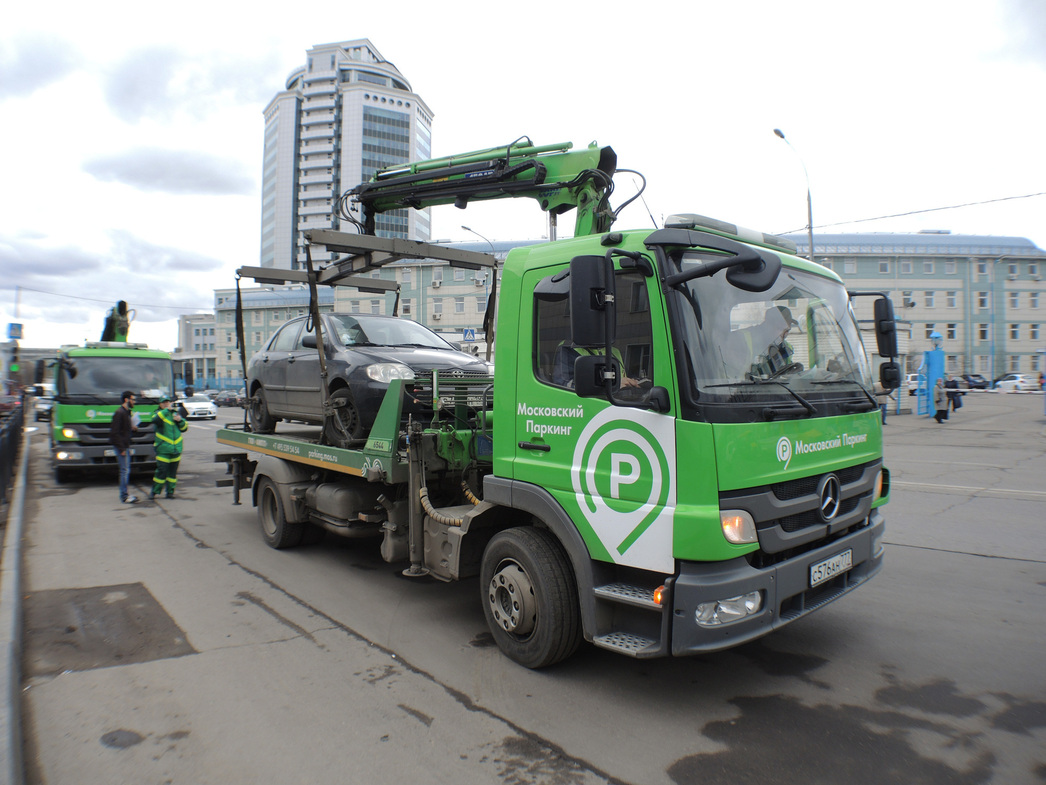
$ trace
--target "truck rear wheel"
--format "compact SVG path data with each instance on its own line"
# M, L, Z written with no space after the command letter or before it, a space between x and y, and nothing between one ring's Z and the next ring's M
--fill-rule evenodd
M275 483L267 477L263 477L258 480L257 495L258 514L264 540L269 546L276 549L290 548L299 544L304 533L304 525L299 523L291 523L287 521L281 496Z
M263 388L259 387L247 402L252 430L256 433L274 433L276 421L272 416L269 411Z
M559 662L574 653L581 642L581 627L576 582L569 560L557 540L545 530L529 527L507 529L493 537L485 549L481 567L481 582L484 612L493 637L503 652L513 660L528 668L540 668Z

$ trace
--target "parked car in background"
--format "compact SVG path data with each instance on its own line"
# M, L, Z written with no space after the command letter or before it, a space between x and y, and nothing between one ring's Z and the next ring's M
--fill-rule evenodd
M1035 391L1040 389L1039 383L1036 377L1028 374L1010 373L1001 377L995 381L994 388L1001 391Z
M53 397L49 396L40 396L35 398L34 404L35 418L36 421L46 421L50 420L52 410L54 403Z
M5 417L16 409L21 402L21 398L19 396L11 395L0 395L0 417Z
M214 403L219 407L242 407L244 404L244 398L243 393L231 390L226 390L221 392L214 398Z
M199 393L191 396L178 402L179 408L183 415L187 419L215 419L217 416L217 407L206 394Z
M205 395L210 399L213 400L220 394L220 390L207 389L200 392Z
M962 383L969 389L988 389L990 385L989 381L984 377L982 375L973 373L975 374L962 374L960 378Z
M324 422L316 332L306 327L307 316L288 321L249 362L247 369L251 424L256 433L272 433L279 419L296 420L325 425L328 443L346 447L368 434L391 379L412 379L435 370L459 372L463 375L490 376L493 368L484 361L460 351L431 330L412 320L387 316L347 314L323 314L322 321L330 398L339 421ZM404 413L425 411L421 402L405 402Z
M919 383L919 374L908 374L906 378L906 384L909 396L913 396L917 394Z

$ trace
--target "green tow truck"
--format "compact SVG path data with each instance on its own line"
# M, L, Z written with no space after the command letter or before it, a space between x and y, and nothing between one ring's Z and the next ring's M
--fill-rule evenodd
M114 341L100 341L62 347L55 359L38 361L35 383L52 382L54 387L54 402L51 412L50 443L52 463L56 481L62 482L73 474L94 469L117 469L115 450L109 443L109 429L113 414L120 405L122 392L129 389L137 395L136 407L141 413L140 422L132 437L132 470L151 470L155 465L151 417L161 396L173 397L174 383L172 360L167 352L148 348L146 344Z
M344 256L317 270L310 259L304 272L243 267L241 275L267 281L368 286L368 271L403 258L432 258L467 267L496 267L490 255L373 236L374 216L387 210L517 196L533 197L551 216L576 208L575 238L514 249L505 261L496 302L498 335L492 379L445 376L392 381L366 443L355 450L324 444L321 432L262 434L223 428L217 441L238 450L218 457L229 463L236 495L250 488L266 542L279 549L297 544L321 528L345 535L380 537L383 559L406 564L404 574L449 581L478 576L482 606L494 638L504 653L527 668L544 667L570 656L583 640L637 658L715 651L758 638L854 590L880 570L889 473L883 465L880 414L873 392L872 368L845 285L832 271L794 255L795 247L785 240L696 215L671 216L664 228L615 231L609 201L617 160L611 148L534 147L525 139L509 146L384 170L343 197L342 218L359 224L361 235L325 230L307 232L311 244ZM892 303L878 293L873 301L882 387L899 384ZM426 403L426 415L403 416L406 397ZM328 397L325 416L340 416Z

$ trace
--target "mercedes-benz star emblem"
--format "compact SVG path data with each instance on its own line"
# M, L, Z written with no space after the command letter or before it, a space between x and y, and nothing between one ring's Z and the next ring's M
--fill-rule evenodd
M841 499L841 488L839 480L834 474L830 474L822 479L819 492L820 500L820 514L824 521L828 521L832 520L838 512Z

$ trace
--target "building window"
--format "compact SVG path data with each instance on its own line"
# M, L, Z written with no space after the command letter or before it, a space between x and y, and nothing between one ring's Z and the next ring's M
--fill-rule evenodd
M443 277L443 266L438 266L433 268L432 273L432 280L442 283Z
M457 314L463 314L465 311L465 299L462 295L462 297L454 297L454 312Z
M979 341L988 341L989 329L989 325L985 324L978 324L978 337Z
M844 260L844 274L849 275L856 275L857 271L857 264L855 260Z
M978 309L983 310L987 309L989 307L989 303L988 292L980 291L982 292L978 292Z
M412 282L412 267L405 267L401 269L401 282L404 284L409 286Z
M946 336L948 340L955 340L957 333L957 323L948 323L946 329Z
M912 291L902 291L902 307L909 307L914 306L914 302L912 298Z
M1019 273L1019 265L1016 263L1008 263L1008 276L1016 277Z
M957 307L957 291L947 291L946 294L946 304L948 308L953 308Z
M371 310L371 314L377 315L381 315L381 300L375 299L370 301Z
M486 297L476 297L476 314L486 314Z
M410 298L403 298L401 301L401 306L402 314L406 316L412 314L412 302Z
M1029 292L1029 307L1036 309L1039 307L1039 292Z
M453 270L453 280L457 282L463 282L465 279L465 269L456 266Z
M950 275L956 274L957 268L956 262L953 260L949 260L944 262L944 270L945 274Z
M1010 324L1009 334L1012 340L1019 340L1020 334L1019 324Z
M350 313L357 314L361 312L360 307L360 303L357 299L350 302Z
M923 274L930 275L934 274L934 261L923 261Z
M1020 355L1011 355L1009 359L1009 372L1020 372Z
M936 330L934 323L926 323L925 328L925 337L929 340L932 336L932 335Z
M199 328L195 328L194 332L194 336L198 337L200 334L200 330Z
M924 306L927 308L934 308L934 297L935 293L932 291L925 291L924 294Z
M901 274L911 274L913 271L913 265L911 260L900 260L900 270Z
M1036 323L1037 324L1029 324L1029 336L1031 340L1039 340L1040 334L1040 325Z
M1009 308L1012 309L1017 309L1019 306L1019 292L1008 292Z
M443 298L433 298L432 302L433 304L433 313L442 315L443 311Z
M1038 267L1037 263L1031 262L1028 266L1028 272L1030 276L1038 276Z
M986 276L988 273L988 263L983 261L977 263L977 274L980 276Z
M886 260L879 260L879 274L890 274L890 262Z

